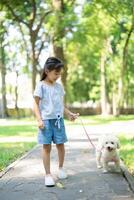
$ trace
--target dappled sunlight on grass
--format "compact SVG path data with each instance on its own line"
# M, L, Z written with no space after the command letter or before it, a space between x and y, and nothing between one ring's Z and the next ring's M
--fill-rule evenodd
M120 142L121 144L120 155L122 159L128 168L128 169L130 172L131 173L134 175L134 134L133 136L131 135L119 135Z
M22 125L35 125L36 124L36 120L33 118L24 118L16 119L8 118L10 119L6 118L8 119L0 119L0 126L10 126L19 125L17 126Z
M19 125L18 127L18 123L17 125L7 126L9 127L5 126L1 126L0 129L0 137L11 136L19 135L20 136L34 136L37 131L37 127L33 125L29 125L25 124L26 125Z
M8 165L12 162L14 161L22 155L27 151L31 149L36 143L37 131L37 127L35 121L28 119L22 120L24 119L14 119L16 120L10 119L0 119L0 171L2 170Z
M28 137L24 136L9 136L11 137L7 136L9 137L1 137L0 139L0 143L7 143L5 142L11 143L26 142L35 142L36 140L36 136L34 137L30 137L26 136Z
M0 171L2 170L8 165L12 162L14 161L21 156L26 152L32 148L36 143L37 142L31 142L29 143L1 143L0 146Z

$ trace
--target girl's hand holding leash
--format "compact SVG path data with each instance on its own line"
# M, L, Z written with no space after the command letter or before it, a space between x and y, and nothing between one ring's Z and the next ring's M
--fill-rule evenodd
M79 116L79 113L74 113L70 112L68 115L69 120L72 121L76 120Z
M44 129L44 125L42 120L40 120L42 119L38 120L38 126L40 129Z

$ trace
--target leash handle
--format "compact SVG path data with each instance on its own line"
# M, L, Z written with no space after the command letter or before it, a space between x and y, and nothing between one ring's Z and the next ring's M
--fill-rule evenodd
M80 119L82 126L87 137L93 148L96 149L95 145L93 144L86 130L83 122L82 119Z

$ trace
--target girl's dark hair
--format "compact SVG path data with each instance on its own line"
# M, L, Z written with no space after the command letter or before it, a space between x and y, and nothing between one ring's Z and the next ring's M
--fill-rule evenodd
M63 62L58 58L54 57L49 57L46 61L44 67L41 77L41 82L43 80L47 77L46 70L47 68L48 71L57 70L55 71L60 71L64 66Z

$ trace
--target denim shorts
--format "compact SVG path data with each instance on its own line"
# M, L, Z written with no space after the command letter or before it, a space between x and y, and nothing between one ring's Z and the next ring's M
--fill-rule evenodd
M52 141L55 144L62 144L66 142L67 142L67 137L66 135L64 122L63 118L60 118L59 120L59 124L57 124L57 119L51 119L43 120L44 125L44 129L40 129L39 127L38 138L38 143L41 144L51 144Z

